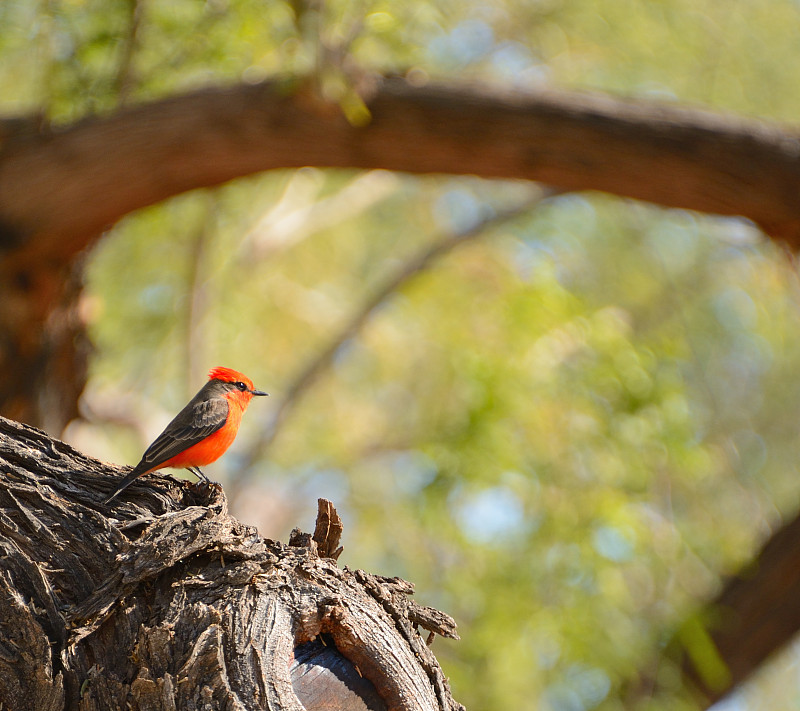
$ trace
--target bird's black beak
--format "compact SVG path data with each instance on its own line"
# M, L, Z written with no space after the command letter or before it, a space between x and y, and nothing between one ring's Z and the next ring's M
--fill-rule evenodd
M255 396L268 396L268 393L258 390L250 390L251 394Z

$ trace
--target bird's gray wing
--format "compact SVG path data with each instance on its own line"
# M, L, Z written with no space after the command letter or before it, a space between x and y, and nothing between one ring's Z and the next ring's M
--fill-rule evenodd
M229 404L225 398L219 397L208 400L193 399L170 423L145 452L141 462L146 462L150 468L164 462L201 441L221 428L226 422L229 410Z

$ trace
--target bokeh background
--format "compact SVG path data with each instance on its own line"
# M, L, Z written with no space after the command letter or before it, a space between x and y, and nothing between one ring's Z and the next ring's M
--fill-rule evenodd
M332 499L344 519L343 564L414 581L418 599L456 617L462 641L437 640L434 648L458 698L469 709L607 710L637 707L695 709L663 647L677 627L757 551L760 543L800 506L797 426L800 419L800 292L794 260L747 222L663 209L598 194L551 195L537 186L474 178L308 169L274 172L176 198L124 218L86 256L84 312L94 345L89 383L65 439L97 457L130 465L218 364L241 369L272 397L253 403L233 450L206 472L224 484L233 513L268 537L286 539L292 526L311 529L319 495ZM420 82L477 81L525 90L557 87L684 103L791 123L800 117L800 5L793 0L503 0L271 2L248 0L4 0L0 5L0 112L43 111L55 124L199 86L282 75L313 75L321 93L348 107L348 76L398 72ZM800 709L799 647L792 645L719 709ZM630 684L645 672L661 680L657 697L630 699Z

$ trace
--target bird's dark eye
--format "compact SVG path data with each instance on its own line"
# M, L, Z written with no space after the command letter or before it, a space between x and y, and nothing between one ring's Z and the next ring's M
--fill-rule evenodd
M234 386L240 390L243 391L249 390L246 384L240 381L234 383Z

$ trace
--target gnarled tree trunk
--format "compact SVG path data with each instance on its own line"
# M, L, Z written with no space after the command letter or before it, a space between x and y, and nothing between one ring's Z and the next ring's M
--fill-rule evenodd
M0 417L0 700L5 708L31 711L133 709L282 709L453 710L463 708L452 699L446 679L419 630L456 638L454 621L442 613L413 603L410 583L337 567L340 522L330 503L321 500L315 535L294 532L289 545L260 538L256 530L228 516L225 496L219 486L199 486L165 477L149 477L133 486L113 505L100 503L124 472L80 453L37 430Z

